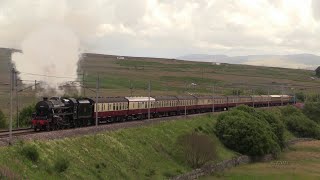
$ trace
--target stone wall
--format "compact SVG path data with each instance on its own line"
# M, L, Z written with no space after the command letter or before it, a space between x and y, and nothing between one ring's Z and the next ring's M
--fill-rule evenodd
M196 179L202 176L208 175L216 172L220 172L228 168L231 168L237 166L241 164L247 164L252 161L251 160L249 156L239 156L239 157L228 160L226 160L216 164L206 165L201 168L197 169L194 170L190 172L173 178L173 180L191 180Z

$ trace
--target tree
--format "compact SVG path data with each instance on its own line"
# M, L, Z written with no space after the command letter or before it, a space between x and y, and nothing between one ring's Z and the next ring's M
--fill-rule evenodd
M178 138L177 143L182 147L183 157L185 160L191 167L196 168L200 167L206 163L213 160L216 156L216 146L215 144L208 135L197 133L193 133L184 135Z
M279 140L266 120L259 119L253 115L254 111L253 113L250 108L242 107L241 108L232 110L229 112L219 115L218 120L216 124L216 133L219 138L223 144L227 147L240 153L245 154L252 156L259 156L271 153L275 154L279 153L281 149L278 143ZM274 119L269 121L275 121ZM240 109L245 111L238 110Z
M320 66L314 71L316 72L316 76L319 77L320 77Z
M6 118L3 112L0 110L0 128L5 128L6 126Z

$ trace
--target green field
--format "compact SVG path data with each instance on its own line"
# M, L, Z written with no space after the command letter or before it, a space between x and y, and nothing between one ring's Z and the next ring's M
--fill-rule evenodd
M27 145L34 145L40 154L40 160L35 163L28 159L20 153L22 145L17 145L10 147L0 147L0 173L6 172L12 176L19 177L26 179L164 179L190 171L192 169L180 158L176 142L177 138L180 136L193 131L197 128L201 127L209 132L213 129L216 116L207 115L184 121L184 120L165 122L145 127L133 128L74 138L66 138L62 140L38 141L27 142ZM234 157L236 154L222 146L214 135L210 132L210 137L217 142L217 158L214 160L217 162ZM70 164L67 170L61 173L56 172L53 167L54 161L60 156L67 158Z
M282 180L305 179L320 179L320 141L312 141L308 142L301 142L296 144L291 147L285 153L284 151L278 160L265 163L258 163L246 165L242 165L238 167L227 170L225 172L214 175L214 176L202 178L203 180L212 179L276 179Z

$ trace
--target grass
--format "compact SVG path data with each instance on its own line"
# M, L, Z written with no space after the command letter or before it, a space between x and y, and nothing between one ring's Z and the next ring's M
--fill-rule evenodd
M178 155L176 143L176 139L183 134L191 132L200 127L204 131L210 134L212 139L218 141L216 137L212 134L212 129L216 117L206 115L186 121L177 121L165 122L147 127L143 127L126 129L94 135L90 135L76 138L68 138L61 140L41 141L27 142L28 146L36 147L39 153L39 161L35 163L19 153L19 150L26 145L16 145L12 147L4 147L0 148L0 166L6 166L16 174L23 178L32 179L165 179L192 170ZM225 148L218 142L218 153L217 162L235 156L236 154ZM66 170L62 172L57 171L55 167L55 161L62 155L68 162L61 162L68 165Z
M302 142L296 144L291 147L287 151L283 152L279 159L271 162L265 163L258 163L240 166L215 175L210 177L206 177L202 179L267 179L289 179L287 180L296 179L320 179L320 140L316 141Z

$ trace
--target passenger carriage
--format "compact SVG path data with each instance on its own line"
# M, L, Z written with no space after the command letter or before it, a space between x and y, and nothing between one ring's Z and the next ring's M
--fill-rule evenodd
M197 98L194 96L189 95L185 95L183 96L176 96L179 100L178 106L178 110L179 114L185 114L185 110L186 112L186 114L192 113L191 114L196 112L197 108Z
M157 117L176 115L178 114L179 110L178 108L179 100L176 96L156 96L152 97L155 99L155 106L156 110L155 112Z
M126 98L128 101L128 108L129 106L128 114L128 118L129 120L134 119L144 119L148 117L149 105L150 107L150 116L152 117L154 116L156 111L155 100L153 97L126 97ZM150 105L149 103L150 100Z
M103 123L104 122L114 122L125 121L127 118L128 108L128 104L129 102L127 98L123 97L105 97L103 98L98 98L98 103L99 104L95 103L95 107L93 116L94 120L96 116L96 112L98 109L98 118L99 122Z

